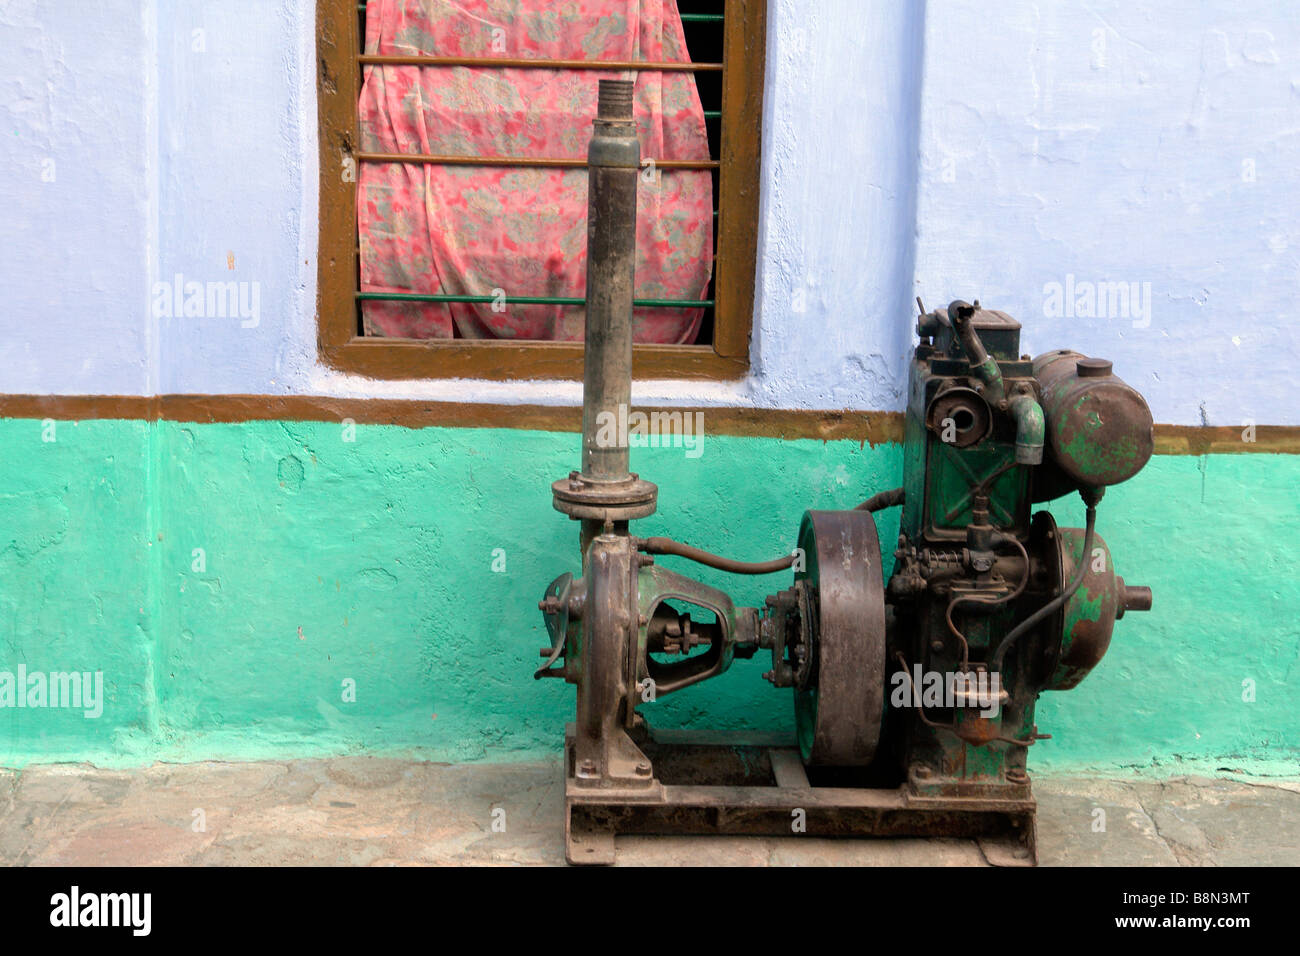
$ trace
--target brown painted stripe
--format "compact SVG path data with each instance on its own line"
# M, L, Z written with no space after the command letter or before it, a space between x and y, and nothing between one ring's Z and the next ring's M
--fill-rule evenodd
M61 420L140 419L206 423L231 423L266 420L341 421L348 418L360 424L384 424L408 427L472 427L577 432L581 426L581 409L575 406L519 405L301 396L248 395L80 396L44 395L0 395L0 417ZM897 412L824 411L706 407L672 409L644 407L640 411L702 412L707 433L792 439L851 440L873 444L902 441L903 415ZM1256 426L1251 442L1244 428L1155 425L1156 454L1185 455L1252 453L1300 454L1300 426Z

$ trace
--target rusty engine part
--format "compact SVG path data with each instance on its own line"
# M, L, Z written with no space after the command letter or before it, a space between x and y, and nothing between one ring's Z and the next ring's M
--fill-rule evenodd
M981 839L991 860L1013 864L1034 862L1034 807L1025 756L1040 735L1033 716L1040 692L1075 687L1100 661L1124 612L1151 609L1151 592L1119 578L1095 524L1104 489L1136 475L1152 453L1151 415L1141 396L1113 374L1110 363L1062 350L1033 359L1020 353L1020 325L1011 316L962 301L920 315L909 379L902 487L877 493L853 510L805 512L792 554L759 562L732 560L664 537L636 538L629 523L655 512L658 488L631 472L626 434L600 427L631 403L632 292L639 153L628 81L602 80L589 155L589 248L581 469L552 484L554 508L580 522L581 575L566 572L551 582L540 603L550 641L535 677L557 677L577 686L576 718L566 731L566 856L573 863L612 863L615 832L790 833L792 812L805 815L805 832L829 835L968 835ZM712 678L761 650L771 655L764 679L793 695L792 733L780 740L651 729L643 713L658 698ZM685 560L733 574L793 573L793 582L757 608L736 606L726 593L656 564L656 556ZM1051 514L1031 505L1077 491L1086 506L1085 528L1058 528ZM902 517L888 582L874 515L901 505Z

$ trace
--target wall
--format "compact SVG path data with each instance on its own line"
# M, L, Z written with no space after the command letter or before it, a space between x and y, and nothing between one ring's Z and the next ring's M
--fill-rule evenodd
M1300 26L1282 3L1102 3L1071 13L1046 4L932 0L925 4L771 0L753 373L740 383L637 383L637 401L779 409L899 410L915 293L929 305L975 296L1022 319L1029 351L1068 346L1105 355L1148 396L1159 422L1185 426L1300 425L1288 374L1300 337L1284 306L1300 291L1294 204L1300 165ZM445 759L507 758L553 752L572 691L528 677L542 639L535 603L547 580L573 565L574 531L547 503L547 483L574 465L575 436L533 431L358 426L355 443L340 440L338 423L59 421L54 442L39 419L0 420L0 667L102 669L109 705L95 721L51 711L0 711L5 764L45 758L117 762L395 749ZM307 2L98 2L71 18L33 0L13 0L0 11L0 80L13 129L1 138L6 335L0 338L0 395L296 394L535 404L576 404L576 383L376 382L323 369L315 359L316 189L314 10ZM1300 676L1296 455L1159 455L1139 478L1108 495L1099 524L1129 579L1156 588L1156 611L1124 619L1108 660L1076 692L1046 698L1036 759L1050 766L1235 765L1294 772L1300 716L1290 702ZM712 435L701 460L647 453L637 466L662 486L661 511L645 528L754 558L786 548L804 505L845 506L898 481L898 447ZM666 722L784 727L789 708L748 666L661 704ZM153 283L184 280L257 282L258 320L151 318ZM1051 307L1051 284L1136 283L1149 316ZM492 548L506 548L508 572L490 571ZM341 681L357 680L357 702L341 701ZM737 598L761 598L761 585L743 582ZM1242 701L1242 681L1255 681L1256 701Z
M0 218L0 244L4 246L5 335L0 336L0 392L146 394L152 389L150 353L155 333L147 320L151 262L155 253L151 207L156 181L151 155L155 119L147 108L153 90L152 50L156 29L150 6L127 2L84 3L77 18L62 16L38 0L15 0L0 9L0 100L5 104L6 122L0 141L5 213Z
M1158 421L1181 425L1300 424L1285 364L1270 359L1300 347L1300 329L1279 306L1300 294L1300 240L1292 211L1300 174L1300 24L1283 2L1221 0L1189 10L1172 0L1067 7L1012 0L993 15L972 0L918 3L770 0L754 374L740 383L692 385L698 403L784 408L898 409L914 294L931 306L961 296L1004 308L1025 321L1031 351L1066 345L1107 355L1148 395ZM325 370L315 359L315 182L314 7L306 2L103 2L70 19L33 0L12 0L0 16L16 55L2 70L17 135L0 138L14 205L0 232L13 250L13 315L40 315L33 330L4 339L2 391L67 394L286 393L562 404L578 401L570 383L378 382ZM261 315L254 329L228 319L150 319L152 284L186 280L258 282ZM1150 284L1150 325L1110 316L1048 317L1044 287L1074 281ZM676 401L675 385L639 382L638 401ZM56 182L41 182L47 159L55 161Z
M575 526L549 507L549 481L574 459L575 435L507 430L358 426L352 442L337 423L284 422L208 425L106 421L58 424L57 442L42 443L39 421L0 421L3 447L23 450L24 466L3 464L0 523L14 539L0 554L0 580L23 584L4 589L2 661L34 670L102 669L108 702L96 720L59 710L0 709L0 743L6 764L62 758L110 763L350 752L417 754L435 760L532 758L556 751L573 693L563 682L531 679L547 637L535 604L554 575L577 568ZM1071 693L1045 695L1037 723L1054 738L1034 746L1037 766L1153 767L1164 772L1229 765L1260 772L1295 772L1300 716L1292 698L1300 672L1300 631L1291 610L1300 598L1300 512L1278 510L1272 489L1300 483L1300 457L1291 455L1158 456L1139 478L1108 493L1098 526L1127 581L1153 587L1156 609L1124 618L1103 665ZM804 507L843 508L897 479L899 446L711 436L695 460L678 449L644 450L635 465L662 483L660 513L638 525L644 535L667 534L756 560L790 549ZM717 680L662 698L645 710L654 725L781 730L791 726L792 700L763 681L762 654ZM751 605L787 583L782 576L743 580L706 572L701 578ZM1063 525L1081 525L1081 507L1069 501L1054 508ZM160 500L146 507L143 486L152 467ZM881 518L882 542L897 534L897 513ZM663 557L663 563L696 574L688 563ZM1268 528L1272 543L1262 553L1259 528ZM1242 700L1245 680L1254 684L1254 701Z
M1279 357L1300 352L1300 327L1281 306L1300 290L1300 223L1295 214L1300 175L1300 22L1290 4L1271 2L1049 4L1002 3L994 24L983 4L932 0L926 20L926 79L923 100L916 289L929 298L968 289L1025 321L1028 349L1035 354L1063 344L1114 359L1117 371L1145 393L1159 422L1239 426L1245 422L1297 425L1300 408ZM1063 288L1071 275L1080 291L1083 283L1135 283L1150 311L1136 318L1100 309L1050 317L1044 290L1051 282Z

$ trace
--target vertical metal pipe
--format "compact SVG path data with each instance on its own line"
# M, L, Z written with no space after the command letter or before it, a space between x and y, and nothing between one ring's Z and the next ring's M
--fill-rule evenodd
M585 338L582 479L598 483L620 483L630 480L626 423L631 397L632 353L632 309L635 261L637 200L640 153L633 112L633 81L600 80L597 113L588 152L589 188Z

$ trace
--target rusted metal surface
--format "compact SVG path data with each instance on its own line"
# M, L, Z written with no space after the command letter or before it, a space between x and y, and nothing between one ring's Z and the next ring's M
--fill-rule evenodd
M853 511L806 511L794 555L766 562L740 562L663 538L637 539L628 523L654 510L655 488L629 471L628 443L601 441L599 424L631 401L631 272L637 152L631 126L630 85L607 81L591 149L591 246L582 468L553 485L555 508L582 520L583 575L557 577L540 602L551 641L536 676L559 676L577 686L577 718L566 734L566 831L571 862L613 862L615 833L726 833L973 836L1000 863L1033 863L1033 808L1025 754L1043 735L1033 720L1041 690L1072 687L1098 663L1123 612L1151 607L1150 590L1124 584L1094 526L1104 486L1141 468L1150 415L1116 413L1120 424L1108 431L1109 410L1146 406L1103 362L1067 354L1073 370L1041 383L1028 356L1019 355L1020 324L1009 316L961 302L922 318L910 379L902 488L876 495ZM739 740L653 739L640 705L709 679L763 648L773 657L765 678L794 695L794 746L761 747ZM737 607L726 592L655 564L655 554L686 558L732 574L761 574L793 569L793 585L767 598L765 608ZM1033 501L1078 489L1086 507L1085 529L1059 529L1049 512L1032 513ZM886 588L873 510L904 505L893 575ZM1046 456L1046 410L1057 434ZM911 694L885 696L902 676Z
M535 680L545 676L564 676L563 671L551 671L552 666L563 655L566 648L573 586L573 574L566 572L555 579L548 587L543 599L539 604L539 610L543 611L547 631L551 639L551 647L541 649L546 660L534 673Z
M640 792L581 789L570 774L565 795L567 858L573 864L612 864L617 834L752 835L830 837L968 837L980 840L987 858L995 864L1027 866L1036 863L1035 804L1026 782L1015 797L922 795L907 783L894 787L778 786L774 761L794 759L794 751L745 746L742 739L729 746L696 744L680 737L673 746L678 774L693 779L727 780L723 785L663 784Z
M617 786L642 789L654 786L652 765L625 731L633 716L628 701L635 689L628 671L628 648L638 623L630 612L635 602L636 552L629 536L609 534L595 537L588 552L586 581L587 595L581 619L580 668L577 683L577 717L574 729L572 773L576 786L594 788Z
M1138 392L1114 375L1110 361L1091 358L1067 349L1043 354L1034 360L1034 376L1040 383L1048 431L1056 465L1079 485L1098 487L1121 483L1142 470L1154 450L1153 423L1149 406Z
M737 609L727 593L660 566L643 563L637 577L637 601L635 612L642 625L629 654L634 683L641 688L652 687L656 698L721 674L731 666L738 643L753 641L757 618L752 609ZM656 659L650 640L652 627L670 614L678 631L675 650L660 649L675 658L667 661ZM694 647L686 647L682 631L696 633ZM629 699L629 708L643 702L644 697ZM669 600L685 609L684 613L675 612ZM641 562L649 562L648 556L640 556ZM703 648L701 653L690 653Z
M956 447L961 448L976 444L986 437L992 424L991 410L982 396L972 388L954 385L940 392L931 403L927 413L927 425L931 431L942 436L946 433L951 436L946 441Z
M1068 576L1075 574L1082 562L1084 577L1081 585L1061 610L1059 647L1053 655L1055 667L1048 687L1054 690L1066 690L1077 686L1100 662L1110 645L1115 623L1128 610L1150 611L1152 600L1150 588L1129 586L1115 572L1113 561L1105 540L1095 535L1092 548L1086 555L1081 551L1082 535L1079 529L1060 529L1060 543L1064 573Z
M886 624L884 583L879 568L880 549L873 516L869 511L811 511L804 514L798 541L806 557L806 567L795 579L806 581L814 598L809 621L803 621L802 635L811 664L794 684L796 722L801 750L806 763L837 766L863 766L871 762L877 749L884 706Z
M716 569L738 574L765 574L778 572L791 567L795 560L793 554L763 562L743 562L710 553L665 537L653 537L641 540L640 549L648 554L671 555L680 556Z
M588 245L585 324L583 429L581 470L552 484L553 507L571 517L594 521L624 522L654 513L657 497L657 486L630 473L628 435L622 430L608 426L630 410L633 344L632 318L640 148L633 112L633 82L624 80L600 80L598 106L588 153Z

